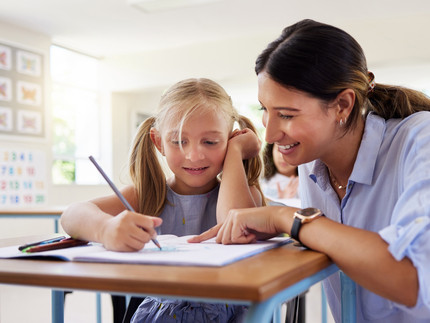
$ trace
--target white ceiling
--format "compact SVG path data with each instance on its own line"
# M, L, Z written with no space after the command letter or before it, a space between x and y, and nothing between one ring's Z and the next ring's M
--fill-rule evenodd
M48 35L52 38L53 42L94 56L109 59L133 57L146 53L169 49L192 48L200 43L215 44L228 40L233 46L228 49L236 54L247 48L241 39L251 42L254 38L266 44L279 34L282 28L304 18L310 18L335 25L348 31L361 43L370 62L379 66L400 62L426 62L430 60L430 0L410 0L406 1L392 0L220 0L210 4L203 4L192 7L152 13L145 13L129 5L126 0L0 0L0 21L19 26ZM264 48L258 43L259 51Z
M428 32L430 28L430 0L411 0L407 1L389 0L361 0L357 1L337 0L219 0L211 4L206 4L163 12L145 13L128 5L127 0L0 0L0 20L25 27L51 36L54 42L97 56L107 56L182 46L202 42L207 42L265 33L278 34L282 28L300 19L308 17L348 28L356 37L364 39L373 35L374 40L370 45L379 43L378 34L392 42L398 37L408 50L417 50L424 40L429 40Z

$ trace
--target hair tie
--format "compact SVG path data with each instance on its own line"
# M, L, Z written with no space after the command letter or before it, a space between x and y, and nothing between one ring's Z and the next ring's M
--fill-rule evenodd
M374 88L376 83L375 82L375 77L373 73L369 71L368 74L369 87L368 88L368 93L373 91Z

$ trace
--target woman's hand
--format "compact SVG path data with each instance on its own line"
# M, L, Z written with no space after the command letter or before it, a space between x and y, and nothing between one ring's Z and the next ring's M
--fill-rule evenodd
M101 237L100 241L102 242L106 249L116 251L136 251L142 249L146 243L157 235L155 229L155 228L162 224L162 219L155 217L148 216L126 210L106 221L104 226L101 229Z
M232 149L232 147L237 147L240 149L242 156L242 160L250 159L251 158L257 156L260 151L261 146L261 142L258 137L253 131L248 128L241 130L237 130L233 131L232 135L229 140L228 145L228 149Z
M201 242L207 240L216 236L216 242L224 244L247 243L270 238L284 232L290 232L293 215L295 208L270 206L266 207L239 209L230 210L227 219L221 224L219 224L205 232L188 240L188 242Z

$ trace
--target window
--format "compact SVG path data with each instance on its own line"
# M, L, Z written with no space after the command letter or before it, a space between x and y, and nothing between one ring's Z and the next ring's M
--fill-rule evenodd
M99 63L98 59L57 46L53 45L50 52L52 85L53 145L53 159L52 176L53 184L100 184L102 180L92 164L88 161L88 156L92 155L97 159L101 159L101 126L102 116L98 74L99 70Z

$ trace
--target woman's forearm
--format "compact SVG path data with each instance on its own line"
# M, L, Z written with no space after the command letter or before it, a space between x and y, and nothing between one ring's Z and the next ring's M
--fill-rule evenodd
M418 293L418 278L416 269L407 257L398 262L388 250L388 245L377 233L344 225L323 217L312 222L302 225L299 236L302 243L312 249L328 255L339 268L354 281L365 288L387 299L409 306L415 305ZM291 230L291 220L289 226L287 230Z

